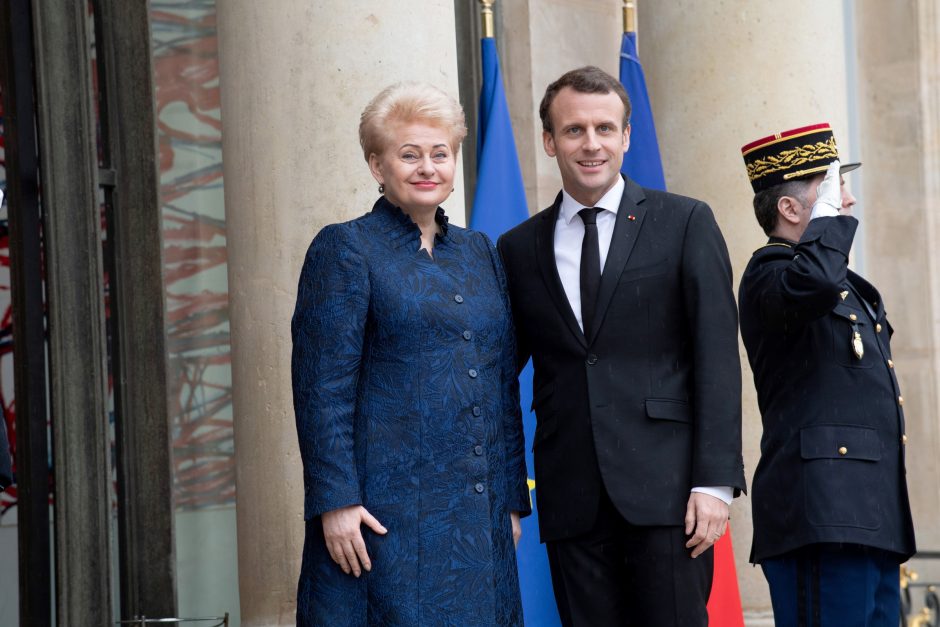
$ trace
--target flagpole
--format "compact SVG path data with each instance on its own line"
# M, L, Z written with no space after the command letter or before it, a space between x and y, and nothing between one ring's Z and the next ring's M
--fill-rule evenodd
M495 36L493 11L492 6L495 0L479 0L481 7L481 13L483 29L483 38L494 38Z
M623 29L625 33L637 33L636 22L636 2L633 0L623 0Z

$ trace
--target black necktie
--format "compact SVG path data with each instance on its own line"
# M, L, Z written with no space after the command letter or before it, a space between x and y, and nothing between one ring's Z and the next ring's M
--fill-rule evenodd
M580 289L582 322L585 337L590 337L591 330L601 275L599 244L596 220L597 214L603 209L597 208L585 208L578 212L584 224L584 234L582 245L580 272Z

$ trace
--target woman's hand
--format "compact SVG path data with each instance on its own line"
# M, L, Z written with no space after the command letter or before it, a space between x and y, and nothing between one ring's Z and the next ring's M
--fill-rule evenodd
M520 518L520 514L514 511L510 513L512 529L512 534L515 548L517 547L522 535L522 531Z
M331 557L342 569L344 573L360 577L363 568L367 571L371 571L371 564L361 531L361 525L365 524L376 533L383 535L388 531L362 505L353 505L323 513L321 517L325 543Z

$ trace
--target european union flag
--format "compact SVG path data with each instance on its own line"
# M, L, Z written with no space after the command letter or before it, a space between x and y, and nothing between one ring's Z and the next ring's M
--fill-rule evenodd
M480 99L477 145L477 182L470 223L472 229L484 232L495 242L499 235L528 218L527 203L494 38L482 38L483 84ZM517 551L524 616L527 624L549 627L560 625L551 585L550 573L545 548L539 543L537 505L530 479L530 492L533 502L533 514L522 521L523 535ZM532 399L532 366L530 362L520 375L520 393L526 441L531 444L535 429L535 416L529 409ZM526 445L527 466L531 471L534 467L530 445Z
M644 73L637 54L636 41L636 33L624 32L622 40L620 56L620 80L626 90L632 104L630 146L624 157L621 171L642 186L665 191L665 184L660 154Z

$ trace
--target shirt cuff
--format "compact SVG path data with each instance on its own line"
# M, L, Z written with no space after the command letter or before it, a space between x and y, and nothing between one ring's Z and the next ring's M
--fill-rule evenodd
M727 504L730 505L733 499L733 488L725 486L710 486L708 487L696 487L692 488L691 492L697 492L706 494L712 496L721 500Z
M840 215L839 211L829 205L822 203L815 203L812 209L811 220L822 217L836 217Z

